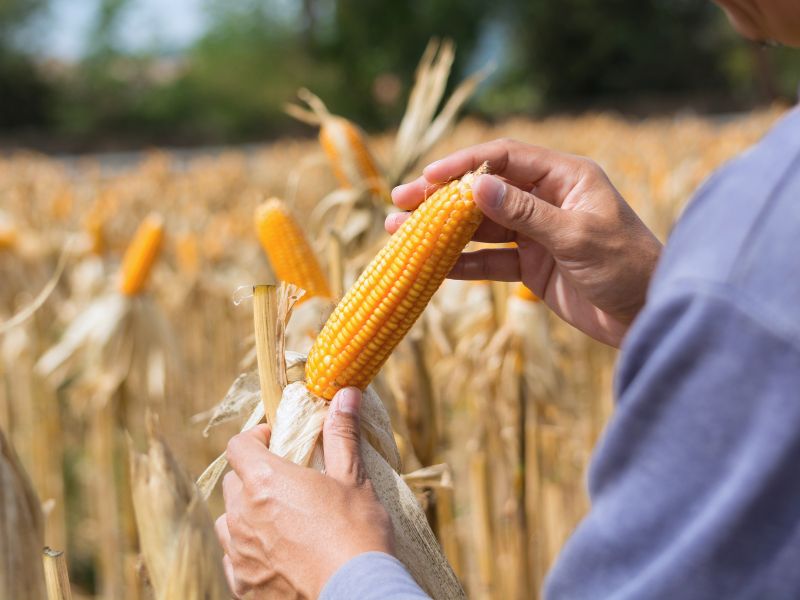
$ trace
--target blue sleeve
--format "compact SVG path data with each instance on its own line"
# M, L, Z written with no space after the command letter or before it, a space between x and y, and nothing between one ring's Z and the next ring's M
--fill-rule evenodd
M563 550L545 584L546 599L613 599L800 598L800 341L798 323L789 324L737 289L704 281L679 281L644 310L625 342L617 382L618 406L594 458L589 477L591 510Z
M387 554L379 552L368 552L360 555L352 559L340 568L327 583L320 594L319 600L429 600L429 596L424 593L399 560Z

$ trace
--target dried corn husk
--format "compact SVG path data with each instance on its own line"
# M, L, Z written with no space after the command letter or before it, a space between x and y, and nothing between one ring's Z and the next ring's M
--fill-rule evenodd
M59 342L50 348L39 360L36 366L37 372L50 380L55 388L78 374L81 384L109 394L131 377L142 377L143 386L154 400L164 398L167 363L177 364L177 353L171 328L165 316L149 296L127 296L113 292L95 300L70 323Z
M212 600L226 600L230 598L222 565L222 550L216 538L210 516L199 493L176 460L163 439L155 430L154 420L148 422L148 454L131 453L131 472L134 507L142 554L157 600L199 599Z
M11 445L0 430L0 598L19 600L41 600L46 594L41 554L44 543L43 518L40 504L31 483Z

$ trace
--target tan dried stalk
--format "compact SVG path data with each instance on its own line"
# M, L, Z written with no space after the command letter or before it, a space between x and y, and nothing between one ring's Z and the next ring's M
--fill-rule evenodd
M267 424L273 423L281 397L282 389L279 382L278 371L278 358L284 355L277 350L278 306L278 291L275 285L258 285L253 287L253 306L255 339L261 397L264 405Z
M47 600L72 600L71 590L65 557L63 552L54 550L45 546L42 557L47 591Z

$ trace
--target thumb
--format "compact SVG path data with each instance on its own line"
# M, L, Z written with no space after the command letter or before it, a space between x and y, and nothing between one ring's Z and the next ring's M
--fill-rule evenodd
M563 210L492 175L481 175L472 186L474 200L485 216L504 227L517 232L540 243L550 250L566 232L564 228L569 227L569 216Z
M360 453L360 419L359 414L362 397L361 391L354 387L347 387L338 391L332 400L323 428L323 445L326 474L343 483L353 485L359 485L366 479L366 472L363 465Z

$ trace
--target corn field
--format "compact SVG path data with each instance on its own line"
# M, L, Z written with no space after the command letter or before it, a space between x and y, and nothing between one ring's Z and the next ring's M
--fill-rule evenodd
M27 512L0 502L0 590L12 590L14 573L33 581L43 568L49 581L67 566L73 598L125 599L227 597L223 582L215 581L219 548L206 526L223 511L220 493L206 470L250 415L259 386L253 312L252 286L282 281L307 289L306 296L280 315L280 353L306 353L335 305L388 238L383 229L389 186L414 176L426 162L469 145L504 136L591 157L603 166L618 189L663 241L692 192L712 170L760 138L783 111L777 107L722 120L683 116L632 121L608 114L511 120L492 125L467 119L396 169L397 140L403 130L369 139L370 153L336 158L337 146L364 134L326 130L324 152L315 140L287 139L254 149L211 152L188 157L154 149L122 167L94 157L65 161L22 151L0 157L0 470L3 489L21 486L18 498ZM534 598L559 549L588 507L585 481L589 456L612 410L613 352L555 319L544 305L512 284L446 281L371 384L389 414L401 470L468 597L479 599ZM150 554L174 543L204 549L160 569ZM210 581L194 583L207 595L164 591L177 572L201 573ZM304 118L318 126L330 118L309 94ZM43 562L22 560L23 548L32 548L40 558L42 544L57 549ZM387 166L388 178L379 181L366 160ZM206 505L192 482L206 471L201 489L210 494ZM30 584L14 598L45 597ZM282 241L304 253L286 260Z

